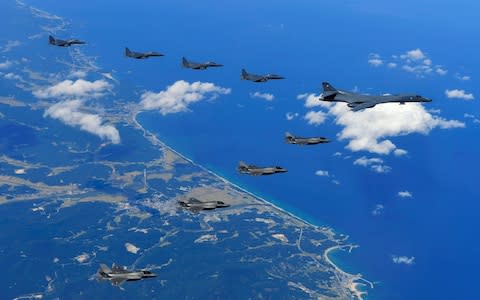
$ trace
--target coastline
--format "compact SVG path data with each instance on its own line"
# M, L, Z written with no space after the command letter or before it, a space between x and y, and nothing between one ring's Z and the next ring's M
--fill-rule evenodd
M160 146L170 151L197 167L225 183L230 185L239 190L281 212L291 217L305 226L310 226L316 229L320 228L332 230L330 227L322 227L309 222L290 212L278 206L234 183L221 176L201 165L196 163L191 159L185 156L163 142L159 139L151 132L146 129L138 122L137 117L140 113L145 112L136 107L130 112L129 123L134 125L133 126L143 132L143 136L153 144ZM344 245L336 245L326 249L323 254L323 258L328 264L332 266L337 273L336 275L339 280L349 292L359 299L363 300L367 292L360 289L362 287L368 284L369 287L373 289L374 287L373 283L363 278L361 274L352 274L345 271L335 264L332 259L328 255L333 251L342 250L345 248L349 248L349 253L353 249L358 247L358 245L348 244Z

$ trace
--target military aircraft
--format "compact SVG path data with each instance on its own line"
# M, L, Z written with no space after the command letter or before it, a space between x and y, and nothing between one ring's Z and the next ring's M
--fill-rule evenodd
M135 281L140 280L145 278L149 278L156 277L156 275L150 271L146 270L128 270L122 267L113 264L111 269L104 264L100 264L100 267L97 274L100 279L108 280L113 284L111 285L119 286L126 281Z
M294 136L288 132L286 132L285 135L285 142L290 144L307 145L312 145L324 143L328 143L331 141L330 140L324 137L306 137L308 138Z
M279 75L273 74L258 75L249 73L244 69L242 69L241 72L241 79L243 80L247 80L255 82L267 82L268 80L272 80L283 79L285 78Z
M68 47L72 45L79 44L85 44L85 42L77 39L73 39L65 40L57 39L50 35L49 36L49 44L56 46L64 47Z
M187 209L194 212L198 212L202 210L212 210L218 208L222 208L231 206L228 204L226 204L222 201L200 201L200 200L196 198L191 197L185 200L178 200L179 205L183 208Z
M323 88L323 92L320 98L321 101L334 102L346 102L348 106L353 111L359 111L367 108L371 108L379 104L397 102L400 104L404 104L408 102L431 102L432 100L428 98L423 97L419 95L411 94L387 95L374 96L368 95L363 95L351 92L335 89L332 85L327 82L322 83Z
M183 67L188 68L190 68L196 70L205 70L210 67L221 67L224 65L209 61L204 63L200 63L189 61L184 57L182 57L182 63Z
M127 47L125 49L125 54L128 58L129 57L137 59L146 59L150 57L155 57L164 56L164 55L158 52L143 52L145 53L132 51Z
M239 164L237 171L243 174L248 174L253 176L270 175L277 173L283 173L287 172L287 169L278 166L270 167L260 167L253 165L248 165L246 164L242 161L240 161Z

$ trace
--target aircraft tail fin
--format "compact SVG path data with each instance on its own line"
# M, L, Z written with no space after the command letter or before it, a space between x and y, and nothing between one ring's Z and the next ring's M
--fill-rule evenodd
M131 52L129 48L127 46L125 49L125 55L127 56L131 55Z
M112 272L112 271L108 266L104 264L100 264L100 271L103 273L108 274Z
M246 70L242 68L241 73L241 79L245 79L246 78L248 74Z
M327 82L323 82L322 84L324 92L335 92L338 90L334 88L331 84Z
M182 64L184 67L188 67L189 62L188 61L185 57L182 57Z
M50 44L54 44L56 40L55 39L52 35L49 35L49 42Z
M239 163L239 167L247 167L247 165L244 161L240 161Z
M294 136L289 132L285 132L285 137L288 138L293 138Z

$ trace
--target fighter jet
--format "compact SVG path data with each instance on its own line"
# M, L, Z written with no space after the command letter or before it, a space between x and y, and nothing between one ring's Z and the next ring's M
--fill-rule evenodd
M127 47L125 49L125 54L128 58L129 57L137 59L146 59L150 57L155 57L164 56L164 55L158 52L143 52L145 53L132 51Z
M258 75L249 73L244 69L242 69L241 72L241 79L243 80L247 80L255 82L267 82L268 80L272 80L283 79L285 78L279 75L273 74Z
M270 175L277 173L284 173L288 171L284 168L278 166L270 167L260 167L253 165L249 165L245 164L242 160L241 162L240 160L238 168L238 172L242 173L243 174L248 174L253 176Z
M184 57L182 57L182 63L183 67L188 68L190 68L196 70L205 70L210 67L221 67L224 65L209 61L204 63L200 63L189 61Z
M387 95L375 96L367 95L363 95L351 92L335 89L332 85L327 82L322 83L323 88L323 92L320 98L321 101L336 102L346 102L348 106L353 111L359 111L367 108L371 108L379 104L397 102L400 104L404 104L408 102L431 102L432 100L428 98L423 97L419 95L411 94Z
M71 45L80 44L85 44L85 42L77 39L73 39L65 40L57 39L50 35L49 36L49 44L51 45L63 47L70 47Z
M149 278L156 277L156 275L150 271L146 270L128 270L125 268L113 264L111 269L104 264L100 264L100 267L97 273L99 279L109 280L113 284L111 285L119 286L126 281L135 281L140 280L145 278Z
M191 197L185 200L178 200L179 205L183 208L187 209L194 212L198 212L202 210L212 210L218 208L222 208L231 206L228 204L226 204L222 201L201 201L196 198Z
M290 144L307 145L312 145L324 143L328 143L331 141L330 140L324 137L306 137L308 138L294 136L288 132L286 132L285 135L285 142Z

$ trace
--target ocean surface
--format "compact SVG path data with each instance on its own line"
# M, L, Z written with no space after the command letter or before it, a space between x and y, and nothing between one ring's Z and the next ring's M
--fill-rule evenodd
M227 179L315 224L331 226L336 232L350 235L349 241L361 246L350 253L338 252L332 256L342 269L354 273L361 273L376 284L367 299L473 299L476 295L476 274L480 266L477 236L480 232L478 174L480 146L478 140L479 126L470 122L465 129L434 130L428 135L415 134L392 138L395 144L410 153L402 157L382 157L393 170L387 174L378 174L352 163L361 156L378 157L368 153L353 153L345 147L347 143L334 138L341 129L331 118L319 127L309 125L301 118L307 110L295 96L304 93L320 93L320 82L328 80L335 86L378 94L401 91L418 91L434 100L428 107L441 110L442 118L463 119L464 113L480 114L479 105L445 99L444 90L458 85L451 76L420 79L406 72L375 69L366 63L370 52L395 55L420 47L442 65L467 72L474 78L479 78L479 40L473 38L478 32L478 22L472 19L475 4L460 0L455 7L430 1L411 7L412 1L393 5L374 0L360 6L351 1L318 3L281 1L231 1L228 6L214 1L191 2L187 1L137 1L135 5L110 1L94 2L74 1L64 4L50 1L30 1L33 5L71 20L71 32L58 34L79 37L88 41L85 52L97 58L97 63L120 81L117 97L123 101L138 102L142 91L159 92L178 80L210 82L232 89L232 94L194 104L191 112L163 116L156 112L143 112L137 117L140 123L174 149ZM288 168L288 173L263 177L250 177L238 174L235 169L240 160L259 165L278 165ZM333 139L331 144L306 147L284 144L283 137L285 130L302 136L319 135ZM286 76L287 80L262 84L239 81L241 67L256 73L276 73ZM224 68L199 72L179 68L182 55L197 61L212 60L225 64ZM165 57L143 61L125 59L122 52L125 45L137 51L156 50L165 53ZM250 92L270 92L276 96L272 102L250 98ZM393 264L393 256L415 257L413 265ZM455 19L455 27L444 21L450 12L464 17ZM371 213L377 204L385 206L382 214L375 216ZM300 113L292 122L285 119L286 112ZM398 192L407 190L414 195L410 198L400 198ZM317 170L327 170L330 176L322 177L314 175ZM430 14L427 3L435 6L435 14ZM479 94L473 82L466 87Z

